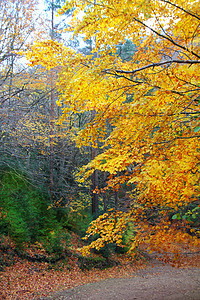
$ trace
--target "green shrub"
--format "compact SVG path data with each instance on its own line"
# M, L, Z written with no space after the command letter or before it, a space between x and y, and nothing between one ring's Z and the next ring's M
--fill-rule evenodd
M61 224L57 219L57 213L55 209L48 209L50 202L48 195L40 190L33 187L25 176L9 170L5 170L1 172L0 181L0 233L9 236L15 243L18 248L23 248L25 244L35 243L37 241L43 240L49 252L56 252L60 253L62 250L64 241L68 243L69 237L68 233L63 233L63 228ZM56 234L52 234L53 231Z
M54 230L48 233L48 235L42 238L41 241L44 247L48 254L55 255L59 256L62 255L65 250L69 247L70 243L70 235L68 232L64 232L61 227L59 230Z
M63 227L78 234L82 237L86 234L86 231L89 225L92 220L92 214L90 213L85 209L78 211L69 211L67 215L67 218L64 219L63 217L62 221Z
M101 257L90 257L80 256L82 255L78 256L78 264L79 268L83 271L85 270L89 270L93 268L104 269L108 267L114 266L110 263L108 263L108 262L105 258Z

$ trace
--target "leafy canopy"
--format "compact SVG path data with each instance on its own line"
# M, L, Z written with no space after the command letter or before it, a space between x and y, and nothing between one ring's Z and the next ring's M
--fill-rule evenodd
M96 170L110 173L107 187L117 190L124 184L135 184L137 192L130 196L132 203L131 210L123 213L116 212L116 222L114 222L113 212L98 218L88 230L88 236L99 233L99 238L88 247L83 249L84 254L92 248L98 248L108 242L121 242L121 236L127 223L133 222L137 231L130 247L130 253L134 253L137 247L144 242L149 244L151 249L175 249L173 243L181 241L197 245L198 239L188 235L185 231L188 225L187 219L177 220L171 216L199 200L199 160L200 156L199 129L200 86L199 77L200 56L199 49L199 1L137 0L104 0L88 1L70 0L62 10L75 8L71 25L74 35L84 35L86 39L95 38L95 47L89 56L64 51L66 55L56 62L61 68L58 83L60 98L58 105L63 105L63 121L69 113L82 114L88 111L95 112L95 117L79 133L76 140L79 147L90 146L100 148L99 154L83 169L83 180L88 177ZM129 39L137 48L131 59L123 60L117 55L117 46ZM38 63L43 56L33 49L31 55L33 63ZM50 47L54 57L58 55L56 43ZM43 64L49 69L49 59ZM78 17L84 11L81 21Z

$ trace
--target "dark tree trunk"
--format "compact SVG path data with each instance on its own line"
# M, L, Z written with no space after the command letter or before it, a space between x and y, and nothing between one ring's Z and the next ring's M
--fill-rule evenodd
M98 172L99 171L95 170L92 176L92 196L91 194L92 198L92 213L94 217L96 217L98 216L99 208L99 200L98 193L94 193L95 189L98 189ZM97 150L96 148L92 148L91 150L92 154L92 159L94 159L95 158L97 154Z

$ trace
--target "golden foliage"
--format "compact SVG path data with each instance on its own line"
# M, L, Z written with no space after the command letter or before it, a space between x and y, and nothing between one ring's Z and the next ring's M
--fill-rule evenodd
M101 147L103 151L91 161L85 168L84 178L90 176L96 169L111 174L107 186L117 189L122 183L136 184L138 193L137 198L133 200L133 208L127 213L118 212L101 216L94 222L88 230L88 235L98 233L100 237L82 252L86 252L93 247L98 249L108 242L121 243L121 233L125 228L128 221L134 223L138 232L130 248L132 252L141 243L148 242L151 248L159 248L169 242L189 240L194 244L199 244L196 238L190 238L183 229L187 226L187 220L180 220L178 227L175 221L170 219L170 215L191 203L199 200L199 171L200 145L199 108L200 82L199 71L200 61L199 48L200 18L198 1L187 1L177 0L173 2L165 0L132 0L128 1L120 0L98 0L93 3L90 1L72 0L62 9L76 8L71 24L74 35L83 34L87 40L95 36L95 47L90 55L86 56L66 51L64 57L59 45L53 45L53 54L46 58L46 50L37 50L38 57L34 54L34 62L43 64L43 59L48 68L58 64L62 66L58 84L60 95L60 103L64 104L62 123L68 113L80 114L90 111L95 111L95 117L79 133L77 137L77 146L84 146ZM116 54L116 45L124 42L127 38L138 48L130 61L123 60ZM79 11L84 11L83 19L78 20ZM155 214L154 225L148 220ZM119 226L119 230L114 226Z

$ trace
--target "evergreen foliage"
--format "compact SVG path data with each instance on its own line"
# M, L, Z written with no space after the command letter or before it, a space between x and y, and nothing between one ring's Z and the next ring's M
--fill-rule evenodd
M62 224L58 221L56 209L48 209L50 203L50 199L46 193L31 185L26 176L17 172L5 169L1 172L0 183L1 188L0 193L1 212L0 217L0 231L2 235L8 235L16 244L17 248L23 248L27 244L34 243L37 241L41 241L49 253L55 252L59 254L63 251L63 241L69 242L69 234L63 231Z

